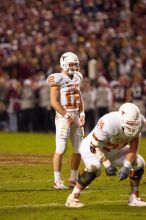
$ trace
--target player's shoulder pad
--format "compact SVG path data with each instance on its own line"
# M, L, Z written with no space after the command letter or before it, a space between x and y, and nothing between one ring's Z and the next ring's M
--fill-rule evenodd
M76 70L75 75L80 78L81 81L83 78L82 72L81 74L78 70L77 72Z
M102 116L99 120L97 124L98 129L102 131L102 134L103 132L105 136L106 135L108 134L107 129L107 124L108 124L105 116Z
M60 73L54 73L50 75L49 75L47 79L47 84L48 82L49 86L59 86L62 80L62 74Z
M103 126L103 131L107 134L112 135L116 135L118 132L117 119L116 114L115 112L112 112L108 113L103 116L102 117L101 119L103 124L105 124L101 126Z

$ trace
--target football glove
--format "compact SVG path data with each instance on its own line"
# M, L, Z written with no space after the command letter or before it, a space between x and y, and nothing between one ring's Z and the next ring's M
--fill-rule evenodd
M118 175L119 177L119 181L126 179L128 176L130 171L128 167L123 166L119 171Z
M116 173L117 169L111 165L105 169L107 177L108 176L116 176Z

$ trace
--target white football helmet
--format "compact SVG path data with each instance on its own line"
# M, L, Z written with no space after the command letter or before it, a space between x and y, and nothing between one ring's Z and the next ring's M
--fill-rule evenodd
M68 71L70 75L73 75L75 71L79 71L80 67L79 66L79 60L76 54L75 54L71 52L67 52L63 54L60 59L60 66L63 70Z
M126 136L132 137L133 136L137 133L141 125L141 120L140 111L139 109L135 104L131 103L126 103L122 105L121 106L119 109L120 122L124 132Z

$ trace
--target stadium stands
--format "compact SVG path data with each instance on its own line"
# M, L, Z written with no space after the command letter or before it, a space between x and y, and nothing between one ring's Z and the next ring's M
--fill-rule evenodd
M50 129L46 124L42 127L38 119L38 113L39 101L42 96L40 90L45 88L45 78L53 72L59 71L59 66L57 61L61 54L67 51L71 51L77 53L81 61L81 72L90 79L94 68L96 68L96 75L90 81L95 90L98 86L98 77L103 76L108 80L109 86L118 80L119 75L127 75L131 84L133 78L137 73L141 75L144 81L146 77L146 0L140 0L79 0L65 1L41 0L1 0L0 3L0 93L0 129L3 130L19 131L24 129L21 103L23 96L24 80L30 80L31 101L33 101L33 119L27 114L28 122L25 130L34 131L55 131L51 121L54 116L54 112L49 105L49 98L46 97L49 107L43 106L46 110L41 112L43 112L45 122L46 118L50 121ZM140 99L142 99L144 107L146 107L145 101L146 87L144 82L142 86L141 95ZM88 68L92 60L97 61L93 68ZM135 97L131 94L130 101L134 101ZM94 110L98 113L98 108Z

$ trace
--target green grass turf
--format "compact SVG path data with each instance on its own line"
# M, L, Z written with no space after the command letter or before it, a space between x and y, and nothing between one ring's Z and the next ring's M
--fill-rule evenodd
M128 180L118 182L118 177L107 177L102 169L101 177L92 182L89 189L84 190L81 196L81 201L85 203L85 207L78 209L72 209L64 206L65 201L71 190L61 191L53 189L53 180L52 157L55 148L54 135L44 134L27 134L23 133L19 134L15 133L0 133L0 154L41 154L48 155L49 159L47 164L0 164L0 220L57 220L115 220L144 220L146 217L146 207L127 207L127 201L129 190L129 184ZM63 159L63 167L62 174L66 184L68 184L68 180L70 169L70 163L71 147L69 142L69 147ZM141 183L140 191L142 198L146 199L146 175L145 173ZM146 159L146 139L142 139L140 150L141 155ZM81 163L81 169L84 167Z
M54 134L49 134L31 133L5 133L1 132L0 135L0 153L17 154L44 154L53 153L54 151L55 143L55 139Z

